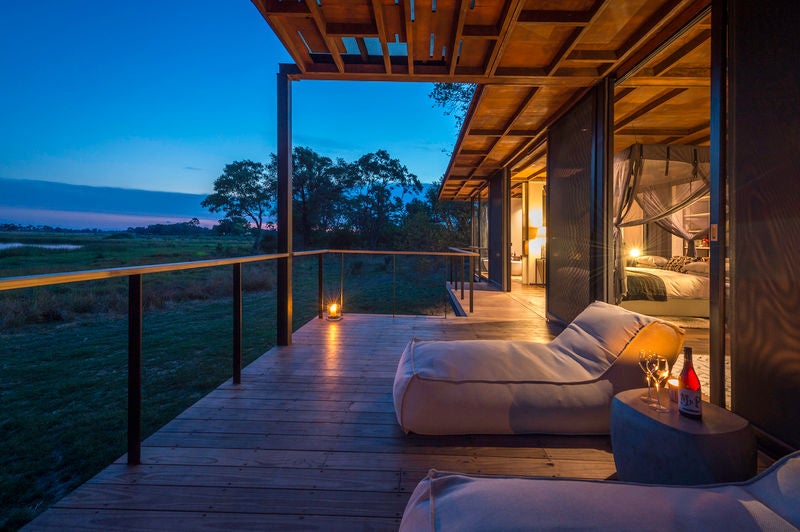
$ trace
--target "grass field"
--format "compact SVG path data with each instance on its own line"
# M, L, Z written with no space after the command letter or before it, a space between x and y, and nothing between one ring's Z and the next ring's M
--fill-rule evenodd
M125 452L127 410L127 279L126 278L0 292L0 524L0 529L18 528ZM230 266L144 276L143 432L148 435L230 377L232 310ZM80 249L66 251L27 247L0 250L0 277L250 255L250 241L245 239L138 237L130 239L103 233L74 234L0 233L0 242L65 243L81 245ZM445 265L443 258L346 255L343 264L339 254L325 257L325 299L337 298L344 267L344 313L444 314L446 308ZM243 265L243 356L245 365L275 345L275 263L269 262ZM294 260L293 313L295 329L317 314L317 257L298 258Z

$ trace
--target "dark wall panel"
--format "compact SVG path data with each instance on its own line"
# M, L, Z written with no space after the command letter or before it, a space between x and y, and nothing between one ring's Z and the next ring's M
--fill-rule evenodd
M733 409L761 429L796 448L800 447L800 107L797 102L800 97L800 41L797 37L800 6L798 2L753 2L749 0L730 0L729 181L731 188L731 248L732 254L731 315L728 328L731 338Z
M592 159L593 139L592 135L595 112L594 99L587 97L554 125L550 130L548 141L547 180L548 191L547 310L549 317L567 324L591 302L591 265L590 246L592 226Z

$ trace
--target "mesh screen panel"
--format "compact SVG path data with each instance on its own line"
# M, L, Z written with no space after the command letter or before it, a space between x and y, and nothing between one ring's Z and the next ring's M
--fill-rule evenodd
M563 322L569 322L590 303L590 244L592 188L591 183L592 135L594 111L594 98L586 98L551 128L548 141L547 177L548 183L548 246L547 307L549 315Z

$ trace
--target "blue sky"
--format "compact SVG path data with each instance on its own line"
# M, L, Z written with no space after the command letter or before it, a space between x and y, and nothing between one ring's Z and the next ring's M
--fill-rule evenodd
M0 26L0 177L207 194L226 163L242 159L265 160L275 150L276 120L275 76L279 62L291 62L288 54L249 0L139 0L127 2L93 0L41 0L26 2L4 2ZM438 179L446 168L457 133L452 119L431 105L429 84L301 81L293 84L293 142L328 156L350 159L384 147L427 183Z

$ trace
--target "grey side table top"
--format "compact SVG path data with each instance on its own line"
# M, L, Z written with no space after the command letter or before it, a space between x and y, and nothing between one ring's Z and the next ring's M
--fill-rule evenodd
M668 405L671 411L667 413L659 413L639 398L647 392L647 388L623 391L614 397L614 401L618 401L637 412L662 424L680 431L698 435L714 435L740 431L746 428L749 424L747 420L730 411L713 404L705 402L702 403L702 420L688 418L679 414L677 403L670 402L668 397L662 390L661 399L664 406Z

